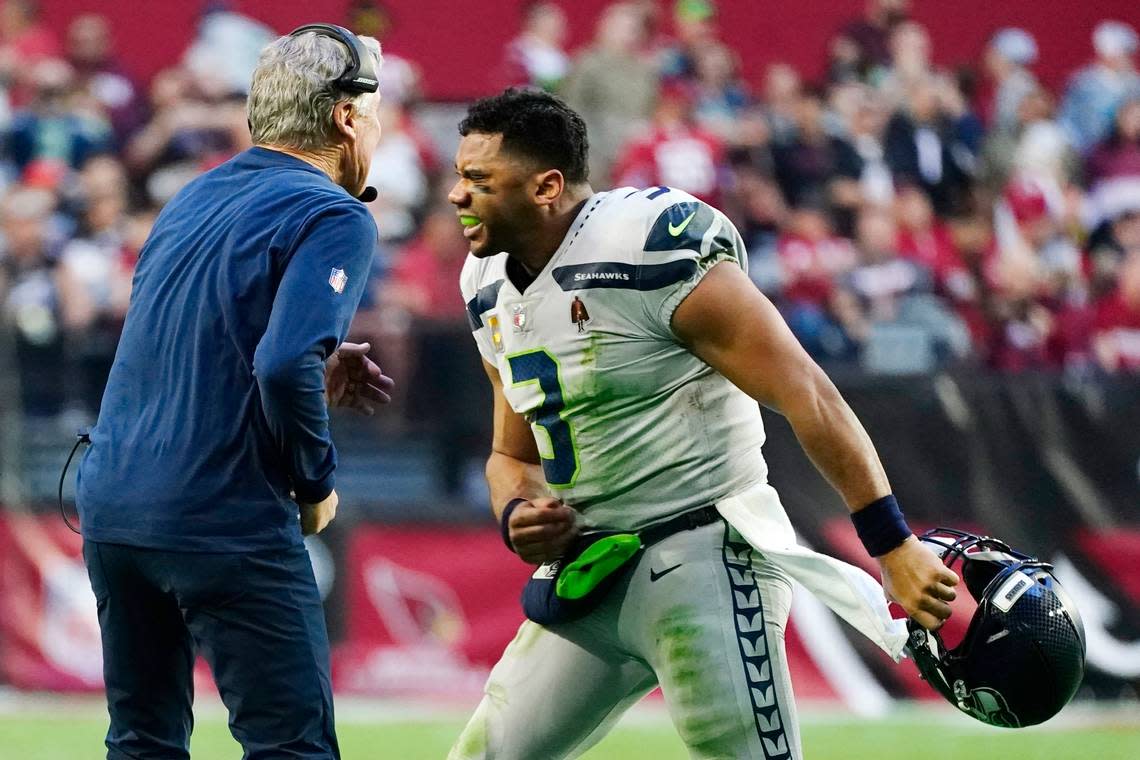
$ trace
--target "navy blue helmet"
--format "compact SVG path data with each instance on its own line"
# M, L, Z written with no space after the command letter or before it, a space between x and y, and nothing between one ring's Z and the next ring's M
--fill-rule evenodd
M978 605L961 642L948 650L938 632L927 631L912 620L908 624L910 636L907 649L924 679L960 710L984 723L1005 727L1022 727L1044 722L1060 711L1071 699L1082 681L1086 650L1084 629L1078 610L1053 575L1051 565L1015 551L1000 540L946 528L938 528L923 534L920 539L939 554L946 565L960 574L969 593Z

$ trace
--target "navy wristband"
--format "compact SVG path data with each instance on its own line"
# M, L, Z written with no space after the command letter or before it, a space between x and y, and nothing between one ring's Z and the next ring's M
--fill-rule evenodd
M867 552L874 558L887 553L901 545L912 533L904 518L894 495L890 494L873 502L850 516L857 533Z
M501 515L500 522L501 535L504 542L508 549L513 552L516 551L511 542L509 535L509 519L514 509L521 504L529 501L528 499L517 497L510 500L505 507Z

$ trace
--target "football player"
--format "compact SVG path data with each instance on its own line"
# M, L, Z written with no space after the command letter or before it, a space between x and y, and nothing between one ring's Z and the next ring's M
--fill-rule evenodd
M489 677L484 697L449 757L545 760L578 756L604 735L626 708L660 684L674 724L693 757L798 758L802 756L783 637L797 561L793 537L767 545L766 530L747 531L754 516L790 536L791 528L767 479L759 402L787 417L806 453L845 500L867 549L880 563L884 591L925 628L935 629L949 616L958 578L907 529L879 459L864 429L828 378L799 345L774 307L748 280L743 240L722 212L668 186L595 192L587 180L587 134L581 117L547 93L510 90L472 105L460 127L456 182L450 194L471 249L460 281L471 324L494 394L493 446L486 470L494 512L508 546L527 562L542 565L531 584L557 577L574 615L533 609ZM583 545L614 534L637 537L629 555L615 542L588 563L574 562L576 576L562 584ZM856 597L855 585L819 582L820 593ZM600 594L589 589L614 564ZM901 653L905 632L892 645Z

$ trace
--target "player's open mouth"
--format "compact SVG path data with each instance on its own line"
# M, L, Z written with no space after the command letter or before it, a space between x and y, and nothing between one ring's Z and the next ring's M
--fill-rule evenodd
M465 237L470 240L478 236L483 228L483 223L479 217L472 215L463 214L459 216L459 220L463 227L463 233Z

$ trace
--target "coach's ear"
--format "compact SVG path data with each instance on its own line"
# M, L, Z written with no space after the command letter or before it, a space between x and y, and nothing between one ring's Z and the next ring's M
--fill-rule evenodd
M561 196L566 182L560 170L552 169L535 175L536 186L534 192L534 197L537 205L548 206L556 201Z

